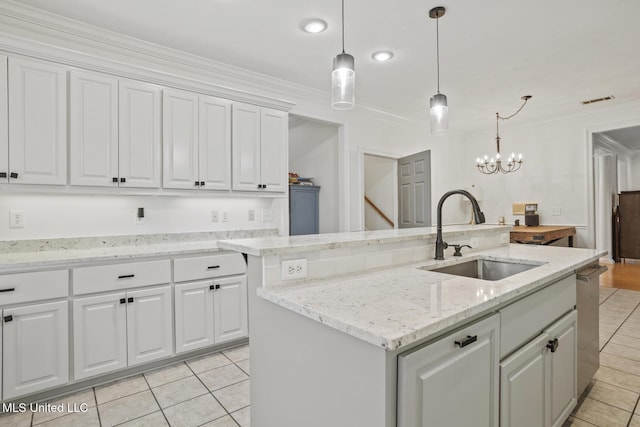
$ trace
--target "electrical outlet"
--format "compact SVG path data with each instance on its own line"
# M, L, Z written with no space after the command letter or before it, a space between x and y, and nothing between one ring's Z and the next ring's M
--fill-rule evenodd
M255 219L255 211L254 209L250 209L248 212L248 220L250 221L254 221Z
M282 280L290 280L303 278L307 278L307 258L302 258L304 259L286 260L282 261L281 267L282 273Z
M11 210L10 213L10 228L24 228L25 226L25 216L24 211L20 210Z
M221 221L224 222L228 222L229 218L229 215L227 210L222 210L221 212L220 210L221 216Z
M218 211L216 210L212 210L211 213L211 222L218 222L219 220Z
M552 216L561 216L561 208L559 207L553 207L552 210Z
M263 209L262 212L262 221L265 222L269 222L273 221L273 213L271 209Z

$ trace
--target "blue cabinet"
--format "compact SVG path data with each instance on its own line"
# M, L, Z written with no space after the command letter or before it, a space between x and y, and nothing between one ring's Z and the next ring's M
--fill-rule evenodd
M313 186L297 185L289 187L289 214L290 212L289 231L290 235L319 234L319 196L320 186Z

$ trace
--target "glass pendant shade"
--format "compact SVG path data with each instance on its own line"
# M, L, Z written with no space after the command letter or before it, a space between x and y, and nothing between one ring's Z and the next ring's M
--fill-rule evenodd
M434 135L440 135L448 132L449 123L448 116L448 108L446 95L437 93L430 100L430 113L431 133Z
M343 52L335 57L333 62L332 81L332 108L340 110L346 110L354 108L355 102L355 81L354 56Z

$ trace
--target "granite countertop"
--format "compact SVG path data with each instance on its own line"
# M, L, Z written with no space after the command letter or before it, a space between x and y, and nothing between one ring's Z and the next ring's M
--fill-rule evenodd
M218 248L232 250L256 256L263 256L348 247L399 242L422 239L435 241L436 233L436 227L423 227L421 228L412 228L372 231L363 231L310 235L254 238L227 240L219 240ZM443 236L454 237L476 234L480 231L503 230L507 233L511 230L512 226L480 224L482 225L447 225L443 230Z
M267 236L277 233L277 229L262 229L258 230L241 230L194 233L176 233L141 235L45 239L18 241L0 241L0 273L4 273L32 269L71 267L86 263L128 261L145 258L179 256L183 255L211 253L221 251L217 244L218 239L243 238L250 236Z
M355 337L388 350L398 350L424 338L435 337L441 332L468 319L492 312L514 300L599 259L605 252L587 249L512 244L507 246L472 253L461 258L442 261L431 260L412 267L396 268L344 278L332 279L283 287L259 288L258 293L262 298ZM522 263L537 263L541 265L527 271L496 281L487 281L422 270L422 266L437 267L480 258L518 260Z

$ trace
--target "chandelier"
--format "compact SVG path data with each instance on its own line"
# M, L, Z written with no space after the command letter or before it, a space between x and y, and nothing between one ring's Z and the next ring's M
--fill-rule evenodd
M477 167L480 172L487 175L501 173L505 174L519 170L523 163L523 156L521 153L516 156L516 154L512 152L510 156L506 159L506 166L501 158L500 149L500 143L501 139L499 133L499 120L508 120L518 114L532 97L531 95L525 95L520 98L524 101L518 110L509 116L503 117L498 113L496 113L496 140L497 152L495 156L490 158L486 155L477 158Z

